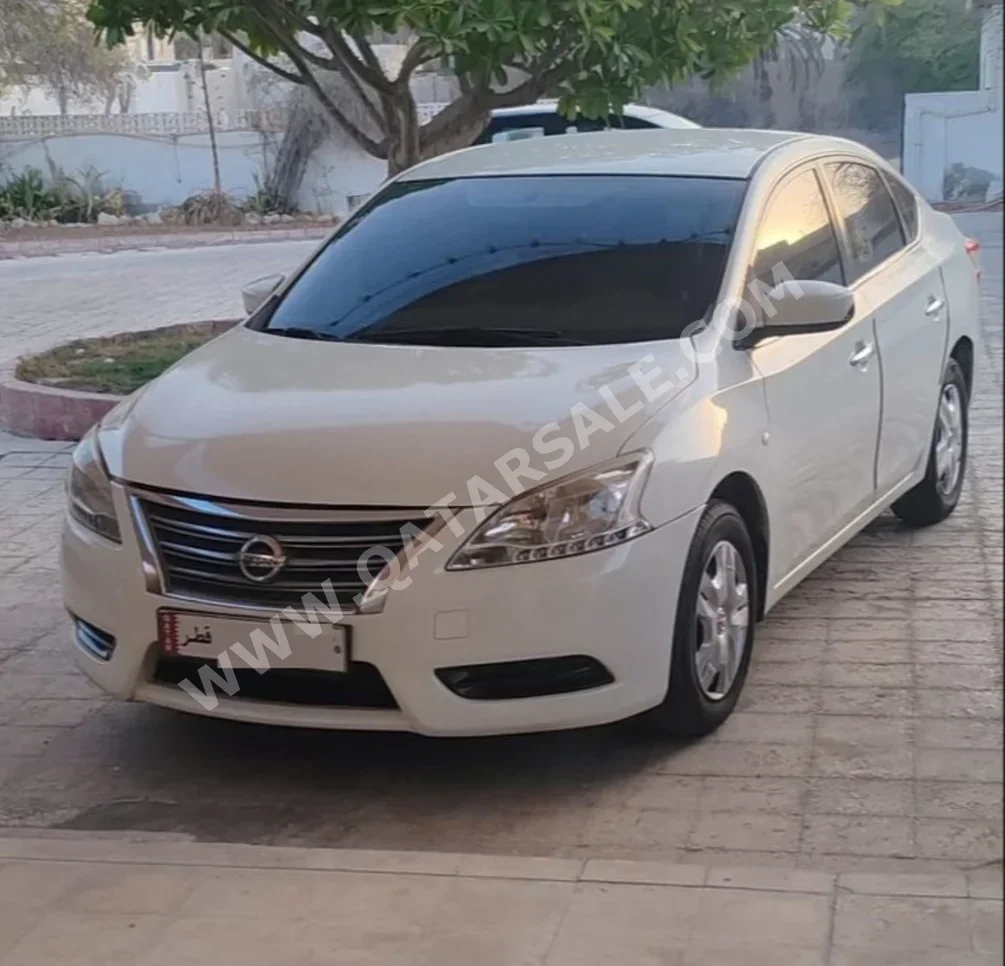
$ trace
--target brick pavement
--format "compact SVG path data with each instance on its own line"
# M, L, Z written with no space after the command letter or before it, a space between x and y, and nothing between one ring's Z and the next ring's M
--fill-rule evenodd
M0 468L0 826L97 830L130 829L182 833L203 839L274 844L661 860L706 865L776 866L838 871L945 871L1000 862L1002 851L1002 289L1000 218L985 239L987 341L973 407L970 468L964 498L952 519L930 530L910 532L884 516L791 594L761 627L752 672L738 712L715 736L687 747L641 739L624 726L541 736L449 741L402 736L281 731L199 719L107 701L72 669L55 568L65 452L10 442Z
M0 262L0 305L4 306L0 327L0 370L22 355L37 352L77 338L146 329L188 321L238 317L242 314L240 288L254 278L293 270L318 246L318 240L295 240L179 250L131 251L110 255L88 254Z
M153 837L131 841L92 837L0 838L0 965L5 966L111 966L128 963L132 966L272 966L280 961L306 966L622 966L997 966L1002 960L1001 878L986 871L935 875L843 874L591 859L587 861L437 853L371 852L209 845Z

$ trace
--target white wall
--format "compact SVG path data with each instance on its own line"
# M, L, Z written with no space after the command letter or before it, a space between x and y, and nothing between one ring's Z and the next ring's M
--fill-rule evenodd
M71 176L89 167L105 173L105 187L121 187L137 193L145 209L177 204L193 194L213 188L212 157L207 134L183 134L168 136L113 134L98 133L25 138L14 136L0 137L0 165L15 172L31 166L48 175L51 161ZM223 186L238 199L255 191L255 175L262 177L263 167L263 137L255 131L225 131L217 135Z
M944 201L945 176L957 165L991 175L986 197L1001 193L1003 176L1002 128L1004 119L1002 81L1002 8L999 4L986 12L982 31L981 54L981 89L977 91L910 94L905 98L903 173L927 200Z
M197 61L163 64L148 68L146 73L135 78L135 87L129 107L129 113L135 114L179 112L184 113L205 109ZM0 116L18 116L25 115L42 116L59 114L58 101L38 87L16 87L0 96ZM206 72L213 110L235 110L235 104L230 61L221 61ZM82 101L70 101L68 113L74 115L105 114L105 102L103 98ZM112 109L112 113L119 113L117 102Z
M364 152L343 132L339 131L326 139L312 155L308 163L298 196L298 204L301 209L345 216L364 198L376 191L387 177L387 163L374 158Z

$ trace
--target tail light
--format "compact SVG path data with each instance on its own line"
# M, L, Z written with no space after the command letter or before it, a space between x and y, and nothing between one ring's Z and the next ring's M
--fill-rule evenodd
M980 250L980 245L979 241L968 237L965 241L965 248L973 264L975 275L978 281L980 281L982 273L979 254Z

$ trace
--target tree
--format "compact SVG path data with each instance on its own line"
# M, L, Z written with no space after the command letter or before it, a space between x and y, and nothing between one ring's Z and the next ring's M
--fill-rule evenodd
M963 0L905 0L902 4L890 11L884 20L863 25L850 49L849 82L861 92L860 107L867 119L876 124L900 114L904 93L977 89L979 81L981 13Z
M563 111L578 109L595 118L616 109L654 83L678 81L692 75L725 76L747 65L794 16L818 30L837 29L848 14L848 0L480 0L91 0L89 17L111 46L120 43L136 29L151 28L160 35L218 32L248 56L289 81L310 89L331 117L369 154L387 160L392 174L439 153L472 143L494 108L532 102L547 94L558 95ZM421 125L409 80L418 68L439 63L456 75L460 93L440 114ZM394 77L383 67L368 37L399 32L410 39L407 52ZM356 123L320 82L327 72L336 72L357 103L365 123Z
M96 42L93 29L86 19L87 0L0 0L0 79L7 85L37 85L56 98L61 113L66 113L72 100L104 99L108 109L118 95L120 77L129 65L125 51L110 49Z

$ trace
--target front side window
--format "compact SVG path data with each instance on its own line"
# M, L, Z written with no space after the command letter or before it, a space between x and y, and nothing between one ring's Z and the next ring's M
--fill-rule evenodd
M267 305L252 326L303 337L402 344L495 346L621 343L679 338L688 326L706 316L717 297L747 181L731 179L606 175L598 176L510 176L398 182L390 185L344 226L275 305Z
M821 280L840 284L844 282L838 242L817 176L812 170L807 170L787 181L770 198L758 230L752 272L753 278L769 289L773 287L778 268L782 266L797 280Z
M903 248L905 243L893 201L877 170L867 165L853 162L826 164L825 169L833 186L839 215L843 220L851 254L850 282L864 275Z

